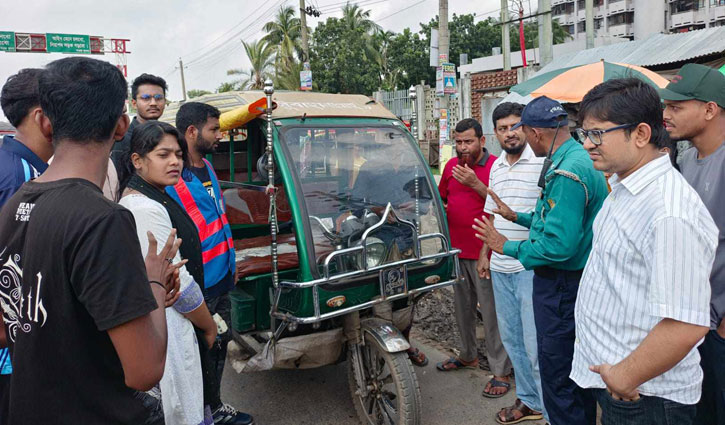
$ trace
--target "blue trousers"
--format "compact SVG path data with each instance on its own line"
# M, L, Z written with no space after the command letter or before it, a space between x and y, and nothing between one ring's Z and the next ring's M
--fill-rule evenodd
M515 371L516 395L525 405L534 410L543 411L543 403L541 397L541 385L538 361L536 332L534 316L532 292L533 288L533 271L523 271L512 273L504 273L491 271L497 318L501 339Z
M537 343L543 400L551 425L594 425L596 420L596 402L590 393L580 388L569 377L572 366L575 338L574 308L581 275L581 271L571 272L544 267L535 269L535 275L533 281L533 300L537 337Z
M699 350L701 357L701 365L704 375L701 399L697 406L697 415L694 423L698 425L720 425L725 424L725 340L714 330L710 330L706 336L703 343L699 346Z
M589 392L595 397L601 408L602 412L601 421L602 425L691 425L695 414L695 405L687 405L653 396L642 396L636 401L623 401L614 399L605 389L590 389Z

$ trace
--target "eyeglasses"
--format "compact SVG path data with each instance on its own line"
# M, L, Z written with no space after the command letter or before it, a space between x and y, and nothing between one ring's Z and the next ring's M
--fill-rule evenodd
M606 133L622 129L632 128L639 124L624 124L617 126L604 130L585 130L581 128L576 129L577 138L582 145L588 138L596 146L602 145L602 135Z
M156 100L158 102L163 101L165 97L161 94L149 95L151 94L143 94L138 96L141 100L148 101L152 99Z

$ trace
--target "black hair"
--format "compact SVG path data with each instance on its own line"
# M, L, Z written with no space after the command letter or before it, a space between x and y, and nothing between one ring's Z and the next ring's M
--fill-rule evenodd
M668 136L663 123L661 101L657 91L650 84L635 78L611 79L594 87L585 95L580 104L579 121L583 122L585 118L591 117L601 121L608 121L618 125L646 123L651 129L650 143L654 144L658 149L669 147ZM632 128L625 129L627 135L631 134Z
M26 68L9 77L4 85L0 94L0 104L4 114L8 119L11 125L17 128L28 114L31 109L40 105L40 101L38 91L38 77L43 71L42 69L32 68Z
M481 124L476 120L472 118L467 118L458 122L455 128L455 133L461 133L473 128L476 135L479 139L483 136L483 132Z
M497 105L492 114L492 121L495 129L497 126L497 121L512 115L514 116L521 117L524 107L524 105L518 103L510 102L502 102Z
M220 112L216 107L199 102L189 102L182 104L176 115L176 127L181 134L184 135L189 126L193 126L199 130L201 130L209 118L220 118Z
M79 143L104 142L110 139L119 119L122 115L126 98L126 81L120 70L108 62L82 57L70 57L50 62L39 76L38 88L41 108L52 124L54 144L61 140L69 140Z
M165 96L168 89L166 81L162 78L151 74L143 73L134 80L131 86L131 93L132 99L136 99L138 92L138 87L142 85L153 85L158 86L162 88Z
M132 154L136 153L142 157L153 151L167 134L172 136L177 140L182 152L182 159L185 165L188 165L189 161L188 145L176 128L167 123L154 120L149 120L135 127L129 145L129 149L122 153L121 160L122 168L117 170L119 177L119 182L117 200L120 199L121 195L127 186L130 179L136 172L131 159Z

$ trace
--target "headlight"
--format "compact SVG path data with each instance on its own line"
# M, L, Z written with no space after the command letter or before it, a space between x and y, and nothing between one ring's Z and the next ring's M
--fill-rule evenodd
M384 261L386 253L386 244L381 240L370 236L366 241L366 256L367 268L378 266ZM357 264L360 269L364 268L362 261L362 254L357 255Z

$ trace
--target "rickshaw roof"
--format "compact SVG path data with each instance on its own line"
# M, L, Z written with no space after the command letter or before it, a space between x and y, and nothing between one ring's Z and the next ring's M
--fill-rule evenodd
M332 94L312 92L290 91L276 91L273 95L273 99L277 106L273 113L273 119L279 119L305 116L310 117L354 117L396 119L398 118L380 103L365 95L345 94ZM216 107L223 113L252 104L265 96L264 91L234 91L200 96L190 100L205 103ZM160 120L174 124L176 113L183 102L174 102L167 107Z

